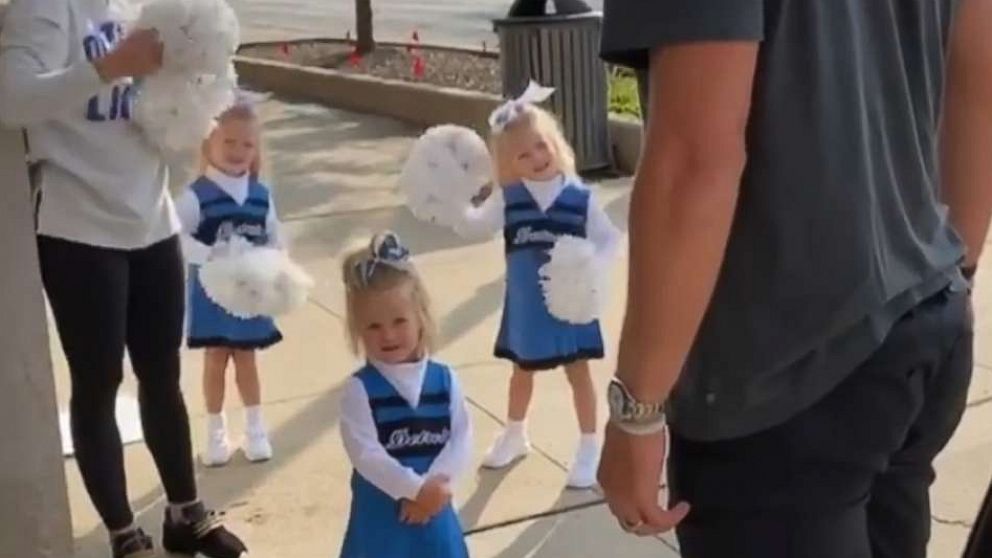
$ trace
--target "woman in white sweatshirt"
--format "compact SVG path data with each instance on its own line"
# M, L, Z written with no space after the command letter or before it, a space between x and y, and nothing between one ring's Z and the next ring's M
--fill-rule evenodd
M127 496L121 442L115 420L115 397L122 378L124 349L128 351L137 378L145 437L160 474L170 504L163 525L163 544L167 551L214 558L236 558L246 551L243 543L222 526L218 515L206 509L197 498L188 419L179 384L184 304L184 280L177 219L166 189L167 169L161 157L131 122L134 93L133 79L155 72L161 64L162 48L154 32L145 30L126 35L106 0L13 0L7 12L0 41L0 120L7 126L25 128L41 196L38 212L38 241L43 280L72 377L72 428L77 461L89 495L109 531L113 558L133 558L152 554L152 540L136 527Z

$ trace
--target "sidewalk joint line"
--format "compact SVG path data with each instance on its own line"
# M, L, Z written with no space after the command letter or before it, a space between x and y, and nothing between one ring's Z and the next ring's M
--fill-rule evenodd
M933 522L946 526L960 527L970 529L975 525L973 523L968 521L962 520L957 520L945 519L934 515L931 516Z
M466 537L519 524L530 521L562 515L572 512L596 507L605 504L605 500L599 499L593 501L559 508L502 521L473 528L465 531Z
M308 301L319 309L340 321L344 320L343 316L342 316L315 298L309 296Z
M992 402L992 395L966 403L966 409L970 409L984 405L988 403Z
M465 398L471 405L501 425L505 427L506 425L505 421L487 409L472 398L466 395ZM568 467L547 452L535 445L531 447L537 454L543 457L560 469L567 472Z

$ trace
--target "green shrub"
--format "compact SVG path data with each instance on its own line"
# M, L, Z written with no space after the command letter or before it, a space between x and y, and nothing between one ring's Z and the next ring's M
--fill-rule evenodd
M609 85L609 112L624 115L640 118L640 110L637 80L634 73L628 68L614 67L610 70Z

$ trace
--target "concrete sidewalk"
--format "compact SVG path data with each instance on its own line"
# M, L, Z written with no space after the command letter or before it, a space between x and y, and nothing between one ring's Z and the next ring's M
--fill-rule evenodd
M309 105L269 101L265 107L266 174L275 188L277 202L297 257L319 282L308 306L280 323L287 341L261 355L264 397L277 457L268 464L250 465L239 456L226 469L197 469L204 499L227 510L230 526L246 537L255 557L324 558L337 554L347 518L350 469L337 432L339 387L356 365L343 337L343 296L338 267L344 252L385 228L395 229L410 246L434 299L441 332L441 359L457 367L469 398L476 432L476 463L502 423L508 367L491 356L502 300L503 274L501 243L468 244L445 230L417 222L402 205L393 189L403 158L418 131L392 121ZM567 557L572 558L612 556L663 558L677 556L672 538L640 540L622 535L595 491L565 491L565 470L578 436L565 376L552 373L541 376L531 418L535 454L505 473L472 471L457 488L457 501L475 558ZM992 470L992 350L987 342L992 301L988 290L979 293L979 365L966 421L940 461L939 479L934 489L934 537L932 557L956 558ZM158 534L164 502L151 459L141 443L126 448L130 494L143 526ZM74 463L66 461L79 558L106 557L106 536L85 494ZM183 383L193 422L196 449L200 449L205 429L200 379L200 354L185 353ZM602 182L598 193L618 225L626 222L629 179ZM613 300L604 326L612 356L622 313L624 261L616 266ZM59 346L53 346L61 407L68 402L68 378ZM237 392L231 383L228 398L234 434L242 431ZM612 358L593 366L601 390L611 376ZM124 389L134 393L133 379L128 379Z

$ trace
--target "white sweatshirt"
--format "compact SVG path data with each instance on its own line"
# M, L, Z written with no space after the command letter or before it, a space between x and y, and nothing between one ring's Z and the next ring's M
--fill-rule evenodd
M111 15L107 0L13 0L7 11L0 40L0 122L7 126L27 128L31 161L39 163L42 198L39 213L39 234L107 248L126 249L142 248L178 233L178 222L167 190L168 170L162 158L132 122L134 93L130 78L104 85L89 60L105 55L122 36L123 30Z
M351 377L345 385L341 406L340 428L346 452L356 471L372 484L396 500L414 500L427 478L439 475L448 477L452 483L468 468L472 447L472 431L465 399L457 378L451 374L450 400L451 427L449 441L436 458L426 475L421 476L388 454L384 446L379 442L377 430L364 386L359 378ZM427 359L413 363L393 365L373 363L382 375L411 406L418 407L426 371Z

